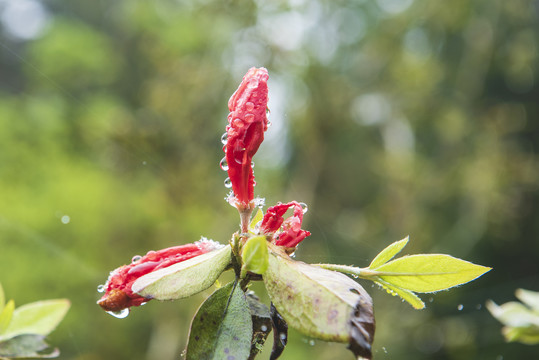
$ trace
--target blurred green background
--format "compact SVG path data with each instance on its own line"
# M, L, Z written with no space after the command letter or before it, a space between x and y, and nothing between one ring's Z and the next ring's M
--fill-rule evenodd
M250 66L266 66L270 73L270 118L272 125L256 157L256 194L265 197L267 205L296 199L310 205L303 226L313 233L298 249L297 259L309 262L331 262L364 266L385 246L410 234L411 242L404 253L442 252L495 269L473 283L446 292L423 296L428 308L420 312L364 282L374 299L377 322L374 350L376 359L532 359L539 353L538 347L504 343L499 325L483 306L488 298L500 303L513 300L516 287L539 291L539 95L538 74L539 2L535 0L478 0L474 1L382 0L331 1L313 0L265 1L159 0L0 0L0 280L8 297L19 305L41 299L65 297L73 301L70 313L49 339L62 350L61 359L180 359L191 318L208 291L187 300L166 303L152 302L119 321L96 306L98 284L104 283L110 270L149 250L196 241L201 235L225 243L238 226L238 214L225 202L224 173L217 165L223 156L220 139L226 123L227 101ZM343 345L314 341L292 331L283 359L353 359Z

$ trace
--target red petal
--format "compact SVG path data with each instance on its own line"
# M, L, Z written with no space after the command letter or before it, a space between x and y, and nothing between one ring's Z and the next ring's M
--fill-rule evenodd
M261 233L268 234L277 232L273 237L275 245L287 247L295 247L306 237L310 235L310 231L302 230L301 228L303 216L303 207L297 202L294 201L286 204L278 204L268 209L263 219L260 229ZM283 216L290 207L294 207L294 211L292 216L284 220Z

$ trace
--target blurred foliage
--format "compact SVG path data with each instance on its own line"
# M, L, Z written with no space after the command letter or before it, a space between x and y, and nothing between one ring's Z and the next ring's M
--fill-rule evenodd
M496 321L482 306L488 298L500 303L511 299L514 287L533 289L539 282L539 168L538 3L534 0L458 0L450 2L421 0L303 1L120 0L112 1L50 0L2 0L0 4L0 278L7 292L23 303L40 298L66 297L73 303L70 313L51 338L66 359L177 359L186 342L188 324L204 295L173 303L152 303L119 321L98 309L96 286L105 281L108 271L151 249L192 242L202 235L224 243L238 226L237 213L225 203L224 173L217 166L223 154L219 140L226 124L227 102L244 72L251 66L266 66L270 72L270 102L272 126L256 158L257 194L265 196L268 204L295 199L310 204L304 226L314 234L297 251L298 259L365 266L382 248L410 233L413 243L409 253L443 252L495 269L475 283L435 296L420 313L375 289L367 288L374 295L377 323L375 350L376 359L533 359L535 349L517 343L505 344ZM283 359L351 357L343 346L311 341L292 331Z

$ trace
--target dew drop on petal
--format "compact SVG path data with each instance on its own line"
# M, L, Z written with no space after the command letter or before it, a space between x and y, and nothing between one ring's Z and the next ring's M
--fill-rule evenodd
M245 102L245 107L247 111L253 111L255 106L252 102L247 102L246 104Z
M254 161L251 161L251 168L254 169L255 165Z
M308 207L306 203L301 202L298 204L302 207L303 211L303 215L304 214L308 212Z
M134 263L140 260L141 260L142 256L138 255L134 255L136 256L133 256L131 261L133 262L131 263Z
M226 145L228 140L228 134L226 131L221 137L221 141L223 145Z
M128 308L125 308L119 311L107 311L107 313L117 318L121 319L125 318L129 315L130 311Z
M247 87L251 89L258 87L259 83L260 82L256 79L252 79L248 82Z
M457 307L458 312L459 311L462 311L464 307L463 304L459 304Z
M246 114L244 118L245 118L245 121L249 123L253 122L255 117L254 114L252 114L248 113L250 114Z
M242 128L244 126L244 122L239 118L237 118L233 120L233 124L232 125L237 128Z
M220 162L220 166L223 171L228 171L229 167L227 161L226 162L226 157L223 157Z
M270 128L272 124L273 123L269 120L268 119L266 126L268 128Z
M100 293L104 293L106 289L105 285L101 284L97 286L97 292Z
M232 183L229 177L227 177L224 182L224 186L227 188L231 188L232 187Z

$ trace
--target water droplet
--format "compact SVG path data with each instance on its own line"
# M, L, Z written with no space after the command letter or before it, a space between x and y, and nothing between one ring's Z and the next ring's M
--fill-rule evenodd
M434 301L433 297L430 297L429 300L430 304L431 303Z
M251 161L251 168L254 169L255 165L254 161Z
M259 83L260 82L256 79L253 79L248 82L247 87L251 89L258 87Z
M308 208L307 204L306 204L302 202L301 202L298 204L302 207L303 211L303 214L307 213L308 209Z
M294 252L289 255L291 258L295 258L296 256L295 252Z
M253 200L255 205L256 206L261 209L265 204L265 198L257 197Z
M245 105L246 110L249 111L253 111L255 106L252 102L247 102Z
M268 108L266 108L266 117L269 117L271 113L270 109Z
M481 310L482 306L481 304L477 304L476 307L477 310Z
M249 114L251 113L247 114L246 114L244 118L245 118L245 121L249 123L253 122L255 118L254 114Z
M283 341L287 339L287 334L285 333L280 333L279 336L279 338Z
M132 263L134 263L140 260L141 260L142 256L138 255L136 255L132 257Z
M68 224L70 221L70 216L66 215L65 215L61 217L61 222L64 224Z
M272 122L270 120L268 120L266 126L268 130L271 126L272 124Z
M100 293L104 293L106 289L106 286L102 284L101 284L97 286L97 292Z
M309 344L310 346L314 346L315 344L315 342L312 338L310 341L309 339Z
M459 311L463 310L464 307L463 304L459 304L457 307L458 312Z
M221 137L221 141L223 145L226 145L228 140L228 134L226 131Z
M232 186L232 185L231 181L229 177L227 177L224 182L224 186L227 188L231 188Z
M147 165L147 162L146 161L142 161L142 165L145 165L143 166Z
M239 118L237 118L233 120L233 124L232 125L237 128L242 128L244 126L244 122Z
M262 325L261 327L261 331L264 332L266 332L268 329L266 325Z
M223 157L220 162L220 166L223 171L228 171L229 167L227 161L226 162L226 157Z
M129 315L130 311L128 308L124 308L124 309L115 312L113 311L107 311L107 313L117 318L121 319L125 318Z
M382 347L382 350L385 351L383 352L387 354L388 352L386 348L384 347Z

